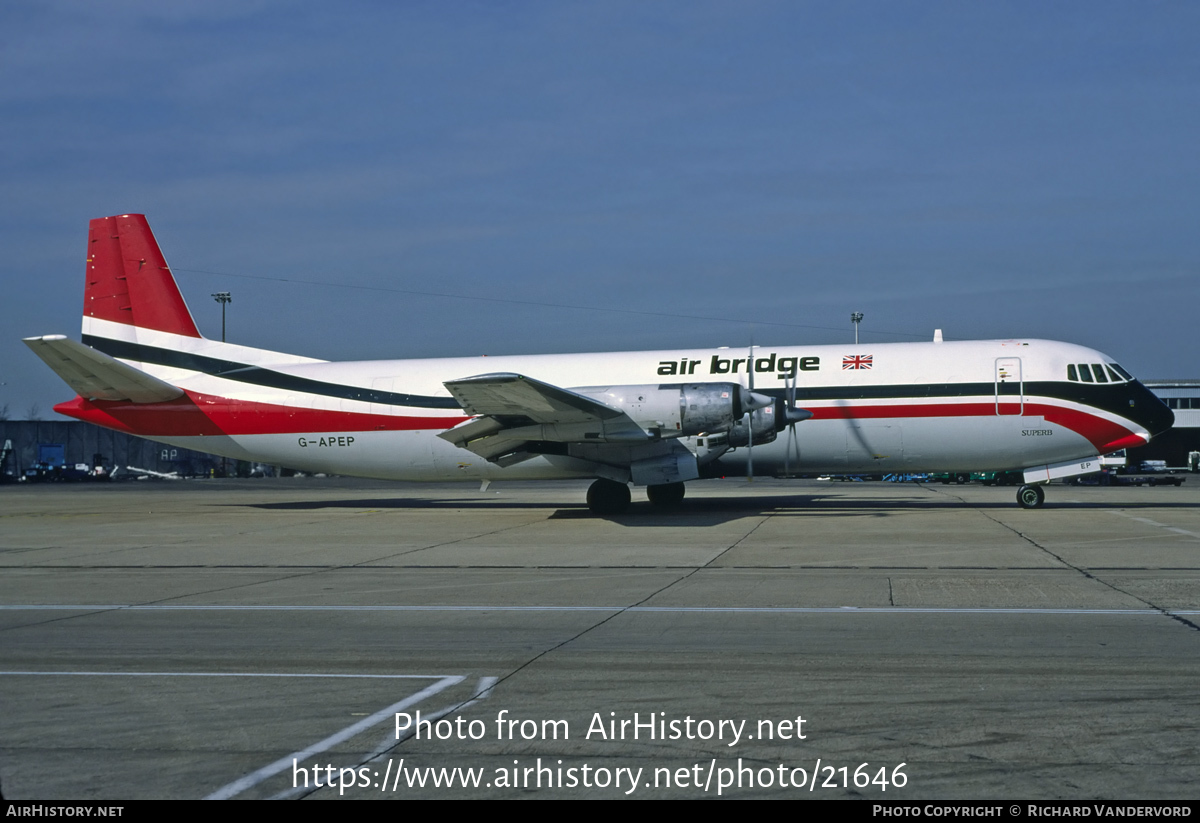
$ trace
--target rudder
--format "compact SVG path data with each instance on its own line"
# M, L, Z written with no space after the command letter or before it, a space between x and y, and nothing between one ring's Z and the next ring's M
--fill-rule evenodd
M89 318L197 338L202 338L143 214L125 214L90 220L83 320L84 334L95 334L99 329L90 328Z

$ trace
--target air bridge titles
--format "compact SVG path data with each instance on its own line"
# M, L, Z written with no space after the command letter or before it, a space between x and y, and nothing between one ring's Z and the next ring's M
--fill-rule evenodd
M719 354L713 355L707 360L708 374L725 374L748 373L751 369L746 365L748 360L752 360L754 373L776 373L778 379L785 380L794 377L798 371L818 371L820 367L820 358L816 356L797 357L793 356L780 357L774 351L763 356L745 357L723 357ZM658 376L687 375L696 374L698 368L706 360L683 357L678 360L659 361L657 372Z

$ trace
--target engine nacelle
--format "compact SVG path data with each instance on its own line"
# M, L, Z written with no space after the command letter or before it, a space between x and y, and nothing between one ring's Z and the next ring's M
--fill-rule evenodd
M776 404L753 410L748 416L743 416L736 421L729 431L726 442L728 446L734 448L747 446L751 444L760 445L774 441L778 433L787 424L779 425Z
M749 409L771 409L771 398L743 390L737 383L690 383L686 384L658 384L579 388L575 391L623 411L641 427L665 437L677 437L730 431Z

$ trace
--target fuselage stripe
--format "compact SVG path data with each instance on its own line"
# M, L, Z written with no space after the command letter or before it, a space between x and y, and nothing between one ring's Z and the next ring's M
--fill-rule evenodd
M274 389L387 405L459 410L460 406L451 396L440 397L399 393L326 382L292 375L257 366L152 346L85 334L82 339L85 344L116 358L193 371L211 376Z
M354 401L365 405L361 410L315 408L311 403L299 406L291 396L286 404L232 398L194 391L170 403L138 404L77 399L56 407L62 413L111 428L149 436L239 435L323 432L341 433L375 431L444 431L467 419L454 398L393 392L316 380L252 365L113 338L85 334L83 342L113 357L174 368L298 395ZM1081 385L1064 381L1034 381L1004 386L1011 393L996 395L998 384L980 382L796 387L795 404L812 412L814 420L875 420L917 418L1041 418L1076 432L1100 450L1147 438L1140 427L1118 411L1132 402L1126 396L1143 389L1137 382L1104 386ZM388 414L378 413L365 404L391 407ZM783 389L765 389L764 393L784 398ZM422 414L433 410L454 410L460 414Z

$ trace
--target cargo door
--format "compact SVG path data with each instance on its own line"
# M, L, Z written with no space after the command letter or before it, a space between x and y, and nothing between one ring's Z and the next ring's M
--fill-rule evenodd
M995 365L995 394L996 414L1018 416L1023 414L1023 387L1021 359L1016 357L996 358Z

